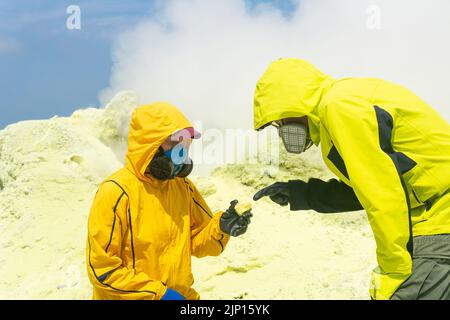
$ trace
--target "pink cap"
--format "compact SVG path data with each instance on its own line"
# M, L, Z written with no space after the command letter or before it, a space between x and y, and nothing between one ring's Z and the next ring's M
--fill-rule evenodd
M191 138L194 139L199 139L201 137L201 133L195 130L193 127L188 127L190 128L186 128L189 132L191 134Z
M185 135L189 134L191 139L197 139L201 137L201 136L200 132L196 131L193 127L187 127L187 128L180 130L172 134L172 139L174 139L178 141L180 141L180 137L181 138L185 137Z

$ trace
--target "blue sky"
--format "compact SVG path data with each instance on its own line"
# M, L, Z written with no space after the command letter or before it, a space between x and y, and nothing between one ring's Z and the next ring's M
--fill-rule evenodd
M146 17L156 18L157 4L156 0L70 0L0 0L0 93L2 97L0 119L0 130L7 125L21 120L49 118L54 115L69 116L77 107L98 106L98 92L109 85L110 70L112 65L111 50L115 36L129 26ZM253 10L256 4L263 2L272 4L287 16L296 7L291 0L245 0L249 11ZM80 5L82 26L81 30L67 30L66 25L67 16L66 9L71 4Z

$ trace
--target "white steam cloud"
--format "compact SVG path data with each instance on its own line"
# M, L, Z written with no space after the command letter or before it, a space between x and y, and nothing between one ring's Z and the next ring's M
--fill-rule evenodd
M141 102L168 101L180 107L192 121L202 120L203 127L232 128L251 128L253 123L252 114L252 103L255 84L270 62L281 57L296 57L308 60L325 72L337 78L346 77L379 77L399 83L412 90L441 112L446 119L450 118L449 84L448 79L450 72L450 43L447 38L450 28L450 1L444 0L425 1L421 0L371 0L303 0L298 2L297 11L286 17L269 5L261 5L253 10L248 10L243 0L175 0L161 2L161 10L157 15L148 18L119 35L113 54L115 63L112 71L110 87L101 92L100 99L105 102L120 90L133 90L138 93Z

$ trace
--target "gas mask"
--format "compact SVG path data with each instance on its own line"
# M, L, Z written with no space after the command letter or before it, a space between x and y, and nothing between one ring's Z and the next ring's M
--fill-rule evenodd
M188 155L187 149L181 144L179 144L169 150L164 151L161 147L150 163L145 173L150 173L154 177L159 180L165 180L172 179L176 177L186 177L192 172L193 168L193 164L192 160Z
M288 153L292 153L299 154L305 151L311 147L313 143L310 137L307 129L305 125L300 123L287 123L289 124L284 124L278 127L278 132Z

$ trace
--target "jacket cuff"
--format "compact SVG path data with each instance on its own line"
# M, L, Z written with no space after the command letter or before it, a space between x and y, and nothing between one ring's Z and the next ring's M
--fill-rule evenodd
M168 288L162 281L159 281L159 284L155 291L156 291L155 301L156 300L161 300L162 298L165 294Z
M303 210L309 210L311 209L309 204L307 198L308 183L300 180L288 180L289 197L290 211Z
M229 236L221 230L220 225L220 219L223 213L224 212L219 212L215 214L210 222L212 224L211 227L211 235L214 239L219 240L223 239L224 237Z
M371 298L375 300L389 300L397 290L409 277L411 273L407 274L389 274L381 273L377 267L372 273L370 291Z

